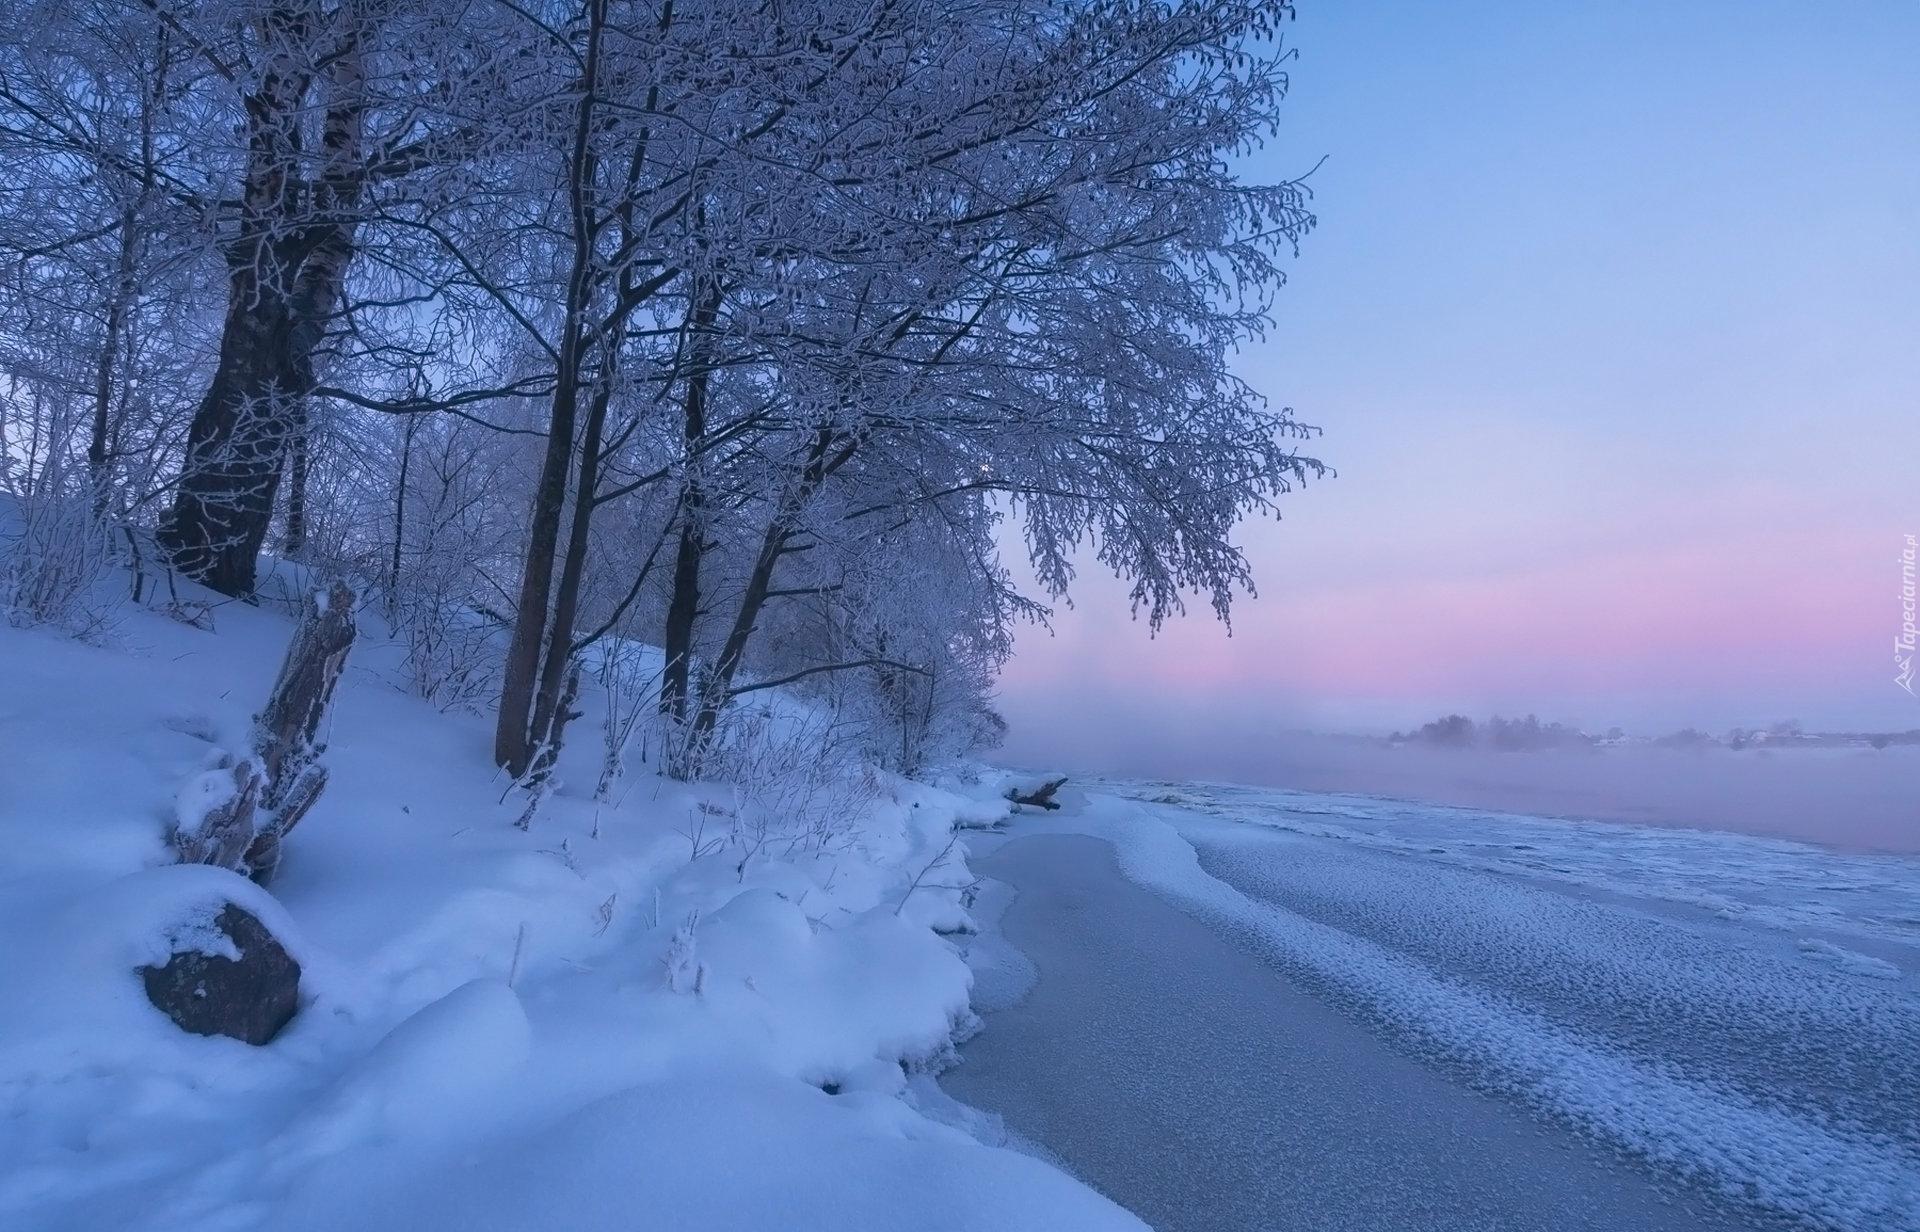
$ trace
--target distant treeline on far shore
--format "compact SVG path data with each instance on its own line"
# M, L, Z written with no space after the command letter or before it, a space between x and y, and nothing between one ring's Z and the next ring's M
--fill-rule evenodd
M1736 728L1720 736L1691 728L1656 737L1630 736L1617 726L1597 735L1557 722L1542 724L1534 714L1518 720L1496 716L1479 723L1466 716L1453 713L1410 732L1395 732L1386 739L1390 745L1415 745L1460 749L1478 748L1505 751L1532 751L1540 749L1614 747L1627 745L1678 748L1723 747L1733 749L1761 746L1769 748L1861 747L1884 748L1893 745L1920 745L1920 728L1896 733L1853 733L1805 732L1796 721L1778 722L1764 729Z

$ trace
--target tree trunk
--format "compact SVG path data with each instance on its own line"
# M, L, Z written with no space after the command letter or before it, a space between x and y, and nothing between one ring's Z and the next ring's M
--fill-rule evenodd
M547 630L558 535L564 509L573 442L577 372L568 355L574 349L570 344L563 355L548 424L548 445L535 495L512 634L507 655L495 734L495 761L517 778L526 772L532 752L530 734L531 713Z
M313 182L304 181L299 118L313 82L312 70L294 62L271 65L247 97L249 155L238 234L229 248L229 302L215 374L190 427L185 468L158 537L178 568L222 593L243 597L254 589L256 563L271 521L297 408L314 387L314 355L340 297L354 246L354 221L365 173L361 150L364 113L359 19L342 8L344 50L329 66L334 96L324 121L324 172ZM291 3L274 9L264 21L269 34L288 48L303 48L316 37L314 11Z
M219 806L209 811L192 832L172 835L182 862L216 864L267 882L278 868L283 840L319 798L327 782L327 771L318 759L325 749L322 734L331 699L356 635L353 590L336 579L324 593L310 594L302 621L295 632L266 705L256 718L251 739L251 755L231 766L232 792Z
M311 446L306 401L302 399L292 403L291 415L283 553L289 560L299 560L306 550L308 527L308 488Z
M568 681L573 681L571 692L577 692L579 672L573 642L600 471L602 441L615 373L614 359L622 340L617 332L607 343L602 367L582 430L572 512L566 551L554 597L551 627L529 733L535 757L546 764L533 766L538 772L549 768L559 746L565 724L572 718Z
M684 398L682 491L679 503L679 536L663 640L664 662L659 709L677 724L687 718L694 635L700 604L699 588L705 529L702 525L704 498L699 472L701 446L706 433L706 406L711 370L710 343L707 336L718 314L719 294L716 288L689 315L690 344L699 357L689 374Z
M263 805L278 810L295 794L295 783L323 750L320 729L335 686L356 635L354 612L355 594L344 582L335 580L324 593L310 595L302 623L297 628L268 701L256 721L254 745L262 767L264 780Z
M95 515L104 518L109 512L112 483L110 441L113 435L114 374L128 320L138 294L143 211L154 193L156 178L154 119L167 90L169 32L163 25L155 37L155 71L143 99L140 115L141 147L141 179L138 197L121 211L116 287L107 304L104 334L96 365L94 414L88 456Z
M671 594L665 622L663 640L664 664L659 705L661 712L676 723L685 722L688 703L693 640L698 612L701 556L703 551L701 518L701 494L697 483L690 478L680 500L680 523Z
M691 772L717 725L720 713L732 697L732 685L770 593L775 568L800 528L800 518L820 483L852 457L855 444L838 437L830 427L819 428L797 480L770 520L730 630L708 678L703 682L699 705L680 759L682 772Z
M596 110L601 36L605 21L606 0L594 0L588 7L587 45L582 63L581 93L568 167L574 250L567 289L566 311L543 464L536 490L512 635L508 651L495 734L495 761L517 778L527 773L534 750L533 709L543 655L549 636L554 572L576 438L576 423L595 280L593 242L598 229L591 198L598 160L592 141Z
M311 595L267 704L256 720L253 744L262 769L260 803L269 816L245 852L246 872L263 883L277 870L283 840L318 799L327 782L327 771L317 760L325 748L321 733L331 699L357 633L354 615L355 592L343 582L335 580L324 594Z
M138 254L138 218L135 210L130 207L122 211L117 284L107 306L104 332L96 364L92 431L87 455L96 517L104 517L108 512L111 484L109 445L114 395L113 377L128 314L136 292L136 262Z
M160 528L159 540L180 570L225 594L243 596L253 591L257 556L265 540L281 475L288 430L287 398L305 392L291 349L290 297L275 285L284 275L258 268L281 260L264 240L241 248L247 255L235 264L216 374L190 426L186 461L172 508Z
M703 681L699 707L686 741L684 760L690 770L716 727L720 711L729 699L731 685L768 596L775 568L793 531L788 508L784 504L769 524L736 613L736 618L709 677Z
M399 613L399 596L403 558L406 507L412 450L418 421L417 417L408 415L403 430L402 448L394 499L394 535L385 589L387 615L390 626L397 624Z

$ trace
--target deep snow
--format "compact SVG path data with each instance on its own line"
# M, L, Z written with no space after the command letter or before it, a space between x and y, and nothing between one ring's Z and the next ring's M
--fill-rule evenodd
M635 765L616 804L588 800L600 757L592 712L576 728L556 794L524 833L487 757L489 730L479 717L443 714L399 690L398 654L370 613L338 693L325 759L334 776L325 796L293 836L271 896L222 870L169 864L168 819L201 806L192 786L220 748L238 749L276 671L292 622L274 609L221 604L211 633L130 608L106 647L0 625L0 1225L10 1230L369 1229L1136 1229L1139 1222L1048 1166L963 1133L972 1120L907 1073L943 1057L971 1021L968 971L941 930L963 926L964 850L909 892L960 821L991 822L1005 804L883 777L844 825L806 841L694 852L699 836L724 835L742 802L727 786L681 787ZM145 1001L134 967L165 953L167 933L229 895L266 918L304 966L302 1011L265 1048L183 1034Z

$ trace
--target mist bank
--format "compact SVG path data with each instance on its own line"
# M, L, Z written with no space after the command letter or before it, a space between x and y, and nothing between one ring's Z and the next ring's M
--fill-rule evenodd
M1346 792L1530 814L1725 830L1821 843L1844 849L1920 853L1920 747L1856 748L1667 748L1642 745L1509 751L1391 745L1370 737L1305 732L1222 712L1164 713L1153 720L1119 726L1096 716L1027 705L1015 717L1001 761L1092 774L1235 782L1327 792Z

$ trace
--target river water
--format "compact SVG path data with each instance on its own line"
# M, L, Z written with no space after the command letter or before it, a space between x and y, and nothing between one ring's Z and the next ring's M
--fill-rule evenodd
M1107 782L1070 797L1067 814L1019 818L1013 841L974 862L1011 904L976 949L987 1026L942 1085L986 1109L1162 1229L1823 1227L1850 1232L1908 1232L1920 1222L1920 864L1737 835L1521 817L1338 796L1222 786Z

